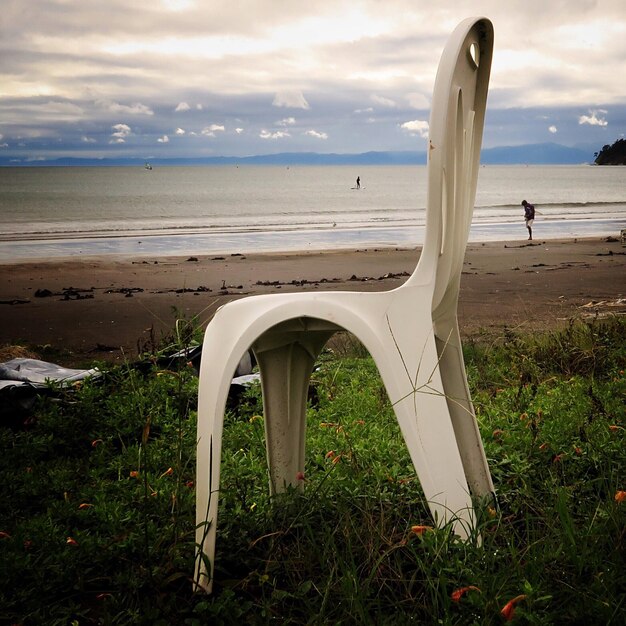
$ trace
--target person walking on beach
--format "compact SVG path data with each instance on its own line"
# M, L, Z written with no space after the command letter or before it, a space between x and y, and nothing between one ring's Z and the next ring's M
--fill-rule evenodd
M356 183L356 189L360 189L360 176L357 176Z
M528 240L532 240L532 226L534 221L535 215L535 206L531 204L524 200L521 203L524 208L524 215L526 227L529 233L529 236Z

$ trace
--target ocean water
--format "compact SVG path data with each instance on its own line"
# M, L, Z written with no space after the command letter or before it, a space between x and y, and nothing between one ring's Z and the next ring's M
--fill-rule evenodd
M426 166L213 166L209 167L156 167L151 170L130 167L72 168L0 168L0 262L79 255L106 254L145 255L212 254L418 245L423 242L426 198ZM481 166L469 241L526 239L520 203L523 198L536 205L537 213L534 231L537 239L614 235L626 226L626 167L572 166ZM357 175L361 177L361 190L353 189Z

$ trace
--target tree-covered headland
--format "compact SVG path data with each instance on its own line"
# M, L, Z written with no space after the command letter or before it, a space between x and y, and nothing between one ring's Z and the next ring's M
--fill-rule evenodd
M595 153L595 164L600 165L626 165L626 139L617 139L612 145L605 145L599 153Z

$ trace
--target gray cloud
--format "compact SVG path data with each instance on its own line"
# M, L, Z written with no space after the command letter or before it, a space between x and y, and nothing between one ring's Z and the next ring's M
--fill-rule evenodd
M309 104L303 94L297 91L284 91L276 94L272 103L274 106L279 107L303 109L310 109Z
M147 106L137 102L129 105L121 104L117 102L105 101L99 100L95 104L112 113L117 114L146 115L154 115L154 112Z
M420 148L422 130L406 125L427 120L436 67L445 40L458 21L470 14L487 14L495 23L496 43L485 132L485 146L555 140L568 144L602 145L625 133L626 98L621 79L626 73L626 19L622 0L510 0L445 0L423 7L411 0L365 0L358 4L323 0L309 5L291 2L251 3L243 12L239 4L225 1L157 0L147 5L119 0L97 3L74 0L4 0L0 28L0 145L25 158L112 154L186 156L210 153L241 155L271 149L310 150L312 139L322 139L324 150L342 152ZM121 124L130 128L127 134L113 127Z

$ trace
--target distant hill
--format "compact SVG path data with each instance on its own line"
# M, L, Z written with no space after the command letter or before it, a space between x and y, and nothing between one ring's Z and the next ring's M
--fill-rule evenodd
M613 145L605 145L599 153L596 153L595 163L598 165L626 165L626 139L618 139Z
M426 165L426 151L373 151L356 154L320 153L283 153L238 157L229 157L225 156L194 158L150 158L152 166L248 165L278 165L282 166L301 165ZM521 145L482 149L481 164L573 164L590 163L593 157L588 151L553 143ZM132 166L136 167L145 165L145 158L61 158L42 161L26 161L14 156L0 156L0 166Z
M542 143L516 146L499 147L483 150L481 154L481 163L486 164L574 164L591 163L592 155L587 151L554 143Z
M282 153L246 156L224 156L189 158L149 158L151 165L155 166L191 166L214 165L278 165L282 166L299 165L399 165L426 164L426 152L399 151L393 152L372 152L349 154L307 152L303 153ZM14 158L0 157L0 166L90 166L94 167L103 166L144 166L146 159L142 158L104 158L100 159L88 158L72 158L68 157L45 161L20 162Z

